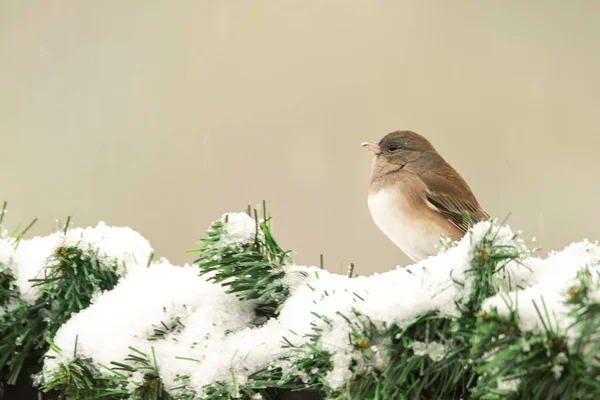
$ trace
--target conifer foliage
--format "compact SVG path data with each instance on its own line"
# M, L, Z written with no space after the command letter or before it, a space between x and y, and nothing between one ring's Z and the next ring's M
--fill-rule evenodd
M368 277L333 273L318 267L297 266L274 237L271 217L264 202L260 210L226 214L210 225L204 239L198 241L192 265L174 266L163 259L155 260L149 243L128 228L111 228L103 224L85 229L67 227L44 238L23 239L23 235L3 231L0 240L0 378L9 385L33 373L39 389L65 399L199 400L204 399L274 399L286 392L313 390L330 399L497 399L600 398L600 245L585 240L542 258L535 257L524 241L503 224L488 220L474 225L459 243L444 242L439 254L417 264Z

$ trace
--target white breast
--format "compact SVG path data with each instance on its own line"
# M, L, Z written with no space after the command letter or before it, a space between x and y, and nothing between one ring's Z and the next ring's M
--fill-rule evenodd
M429 222L420 215L413 212L410 215L407 213L408 205L404 197L399 193L395 193L389 190L382 190L374 194L369 195L368 200L368 204L371 215L375 223L383 233L414 261L419 261L437 253L440 241L440 232Z

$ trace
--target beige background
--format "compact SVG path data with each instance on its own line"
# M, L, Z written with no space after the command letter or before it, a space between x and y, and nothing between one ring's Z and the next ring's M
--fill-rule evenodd
M54 219L73 215L78 225L94 224L99 220L136 229L151 241L158 254L180 263L193 259L184 253L223 212L241 211L265 198L273 200L275 232L283 246L297 251L297 262L315 264L323 252L328 269L337 270L340 263L356 262L359 274L388 270L409 260L373 225L365 201L371 157L359 144L398 129L413 129L427 136L447 160L463 174L488 212L502 219L511 211L510 225L536 237L545 252L584 238L600 239L599 129L600 103L600 1L324 1L72 1L0 1L0 198L10 202L9 227L39 216L34 234L47 234L54 226Z

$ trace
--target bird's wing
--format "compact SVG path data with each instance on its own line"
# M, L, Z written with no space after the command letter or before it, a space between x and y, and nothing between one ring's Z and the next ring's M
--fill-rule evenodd
M475 223L482 220L489 219L489 216L480 206L475 197L466 183L454 170L449 174L453 178L448 180L448 177L430 173L424 174L420 177L427 187L426 198L429 203L430 207L441 214L464 234L469 228L469 221L465 213L468 213L470 219Z

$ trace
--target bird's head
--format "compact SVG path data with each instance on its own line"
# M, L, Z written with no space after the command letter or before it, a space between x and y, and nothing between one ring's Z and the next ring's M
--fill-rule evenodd
M376 166L390 165L390 164L403 167L420 159L424 154L428 154L435 151L430 142L422 136L412 131L396 131L390 133L385 136L377 143L362 143L363 146L374 154L375 159L374 161Z

